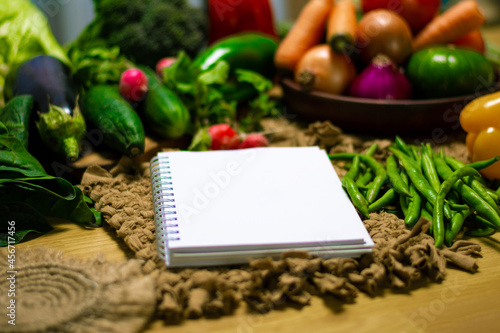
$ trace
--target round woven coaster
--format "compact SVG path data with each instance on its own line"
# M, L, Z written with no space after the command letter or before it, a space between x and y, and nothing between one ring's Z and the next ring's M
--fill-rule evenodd
M143 274L141 269L142 261L132 260L116 263L107 262L103 259L85 260L67 257L55 250L46 248L16 250L16 270L9 269L7 249L1 249L0 264L2 268L2 277L0 281L0 304L3 309L7 309L7 319L0 322L0 332L117 332L124 333L140 331L155 311L156 299L152 278Z

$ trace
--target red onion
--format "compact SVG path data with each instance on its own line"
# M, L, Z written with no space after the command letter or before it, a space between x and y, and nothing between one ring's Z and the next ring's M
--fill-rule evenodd
M393 64L389 58L383 55L377 55L372 61L354 80L350 88L350 95L356 97L378 99L410 99L412 96L412 89L411 85L406 77L398 71L397 67Z

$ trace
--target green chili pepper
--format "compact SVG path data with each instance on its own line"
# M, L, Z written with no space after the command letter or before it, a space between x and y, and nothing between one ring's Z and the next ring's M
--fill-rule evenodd
M465 233L467 236L478 237L483 237L491 235L495 233L496 231L495 229L490 227L482 226L483 227L479 227L471 229L467 229Z
M448 199L450 204L460 204L461 202L460 196L456 191L452 189L448 194Z
M356 179L356 184L360 187L362 187L369 183L373 176L373 174L369 168L366 172L359 176L357 180Z
M413 158L415 162L415 166L419 169L421 170L422 168L421 160L421 156L419 150L416 146L412 145L411 144L410 149L411 149Z
M421 214L421 210L422 200L414 185L410 183L409 187L410 187L411 198L409 200L407 213L405 216L405 224L410 227L414 225L418 220Z
M387 206L391 203L397 198L397 194L395 190L392 188L390 188L378 199L374 202L370 204L368 208L369 212L373 212L378 211Z
M497 229L491 222L487 220L476 214L472 214L468 220L467 222L469 222L468 224L469 228L471 225L475 227L486 227L490 228Z
M436 171L434 163L432 159L432 155L428 151L425 145L422 145L421 150L421 154L422 170L424 175L429 182L430 185L437 191L439 190L441 183L438 175Z
M373 156L376 151L378 147L379 146L375 143L373 143L364 154L368 156Z
M444 200L447 194L451 189L457 181L464 177L469 176L476 176L480 175L476 169L468 167L464 167L455 171L442 183L438 193L437 198L434 205L433 216L433 234L435 241L435 247L441 247L444 241L445 234L444 219L443 213L445 201Z
M474 168L477 170L481 170L486 168L492 165L498 161L500 160L500 156L496 156L488 160L480 161L475 162L467 164L467 166Z
M359 156L355 156L353 159L352 163L348 171L345 175L345 177L348 177L354 180L357 176L359 172L360 166L360 161Z
M451 221L447 225L445 233L445 243L447 246L451 246L454 240L460 231L461 230L466 218L472 213L472 209L470 209L458 212L453 215Z
M408 205L409 197L403 196L399 196L400 200L400 205L403 212L403 215L406 216L407 214L408 209ZM408 186L409 182L408 177L404 169L402 169L400 175L401 178L404 183Z
M411 196L408 185L402 181L399 171L396 160L392 154L386 160L386 164L387 174L390 182L398 194L409 197Z
M455 210L456 211L461 211L468 210L470 207L468 205L462 204L457 204L449 201L445 199L445 203L447 203L451 209Z
M488 194L497 205L500 203L500 200L498 194L493 190L489 188L485 188L485 189Z
M330 160L347 159L352 159L356 156L359 156L360 161L364 163L370 167L375 174L375 177L369 185L366 196L368 203L374 202L377 197L380 190L387 178L387 173L384 166L378 162L372 157L365 155L358 154L354 153L338 153L329 155Z
M400 206L404 216L405 216L408 214L408 210L409 202L408 204L409 199L408 197L400 196L399 195L400 202Z
M353 204L364 217L367 218L369 217L368 203L365 197L361 193L352 178L344 176L341 182L343 186L347 192Z
M401 151L392 147L389 147L389 150L399 159L400 163L404 168L408 174L409 178L416 188L431 204L435 204L437 197L437 193L430 185L425 177L420 170L416 166L413 160L412 160L406 155ZM447 204L444 208L446 218L450 219L452 215L451 210Z
M422 208L421 212L421 216L429 220L430 221L432 221L432 215L426 208ZM431 229L428 231L432 232L432 229ZM432 223L431 226L432 228Z
M410 149L406 143L401 137L397 136L395 138L395 142L397 149L401 150L403 153L409 156L412 156Z
M459 180L452 186L461 196L466 203L481 216L490 221L494 224L496 228L500 229L500 216L492 206L479 194L461 180ZM433 156L437 171L442 179L448 179L453 173L452 169L447 164L442 156L436 154Z
M497 203L489 194L486 187L477 177L467 177L462 180L475 191L500 215L500 209L497 204ZM445 157L445 161L451 168L455 170L465 166L472 167L471 164L466 164L451 157ZM477 163L483 163L484 167L486 167L492 164L491 160L483 161ZM475 167L473 168L477 170L481 170ZM485 165L489 163L489 165Z

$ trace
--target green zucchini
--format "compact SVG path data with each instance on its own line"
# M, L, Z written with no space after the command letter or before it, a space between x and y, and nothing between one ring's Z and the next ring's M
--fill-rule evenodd
M82 112L88 127L98 129L102 134L104 143L111 148L116 150L124 154L129 157L134 157L143 153L145 145L145 131L141 120L138 114L132 107L120 94L117 86L109 85L97 85L90 87L82 96L81 103Z
M149 129L160 137L167 139L174 139L183 136L189 128L191 119L189 111L183 102L174 91L167 87L159 80L154 71L148 68L141 67L147 76L149 83L148 92L142 106L141 115Z

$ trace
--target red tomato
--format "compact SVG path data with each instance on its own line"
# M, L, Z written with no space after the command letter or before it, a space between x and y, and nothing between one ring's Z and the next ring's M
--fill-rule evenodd
M401 15L408 23L414 35L419 31L438 14L442 0L361 0L362 9L364 13L377 8L383 8L391 10Z

